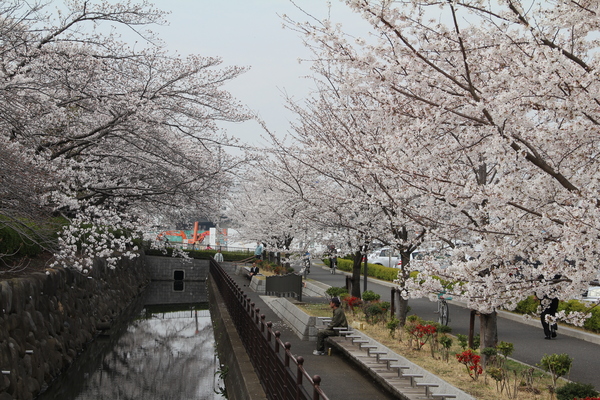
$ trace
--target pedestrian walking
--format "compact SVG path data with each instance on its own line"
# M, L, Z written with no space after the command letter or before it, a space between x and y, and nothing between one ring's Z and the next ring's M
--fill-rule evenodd
M264 247L263 246L261 242L257 242L257 245L255 249L254 254L256 260L261 260Z
M557 337L556 331L558 327L556 323L553 318L558 310L559 302L559 298L554 298L550 299L549 297L545 296L541 301L542 307L545 307L543 311L540 316L546 340L550 340ZM550 317L551 322L548 321L547 316L551 316Z
M214 260L219 263L223 262L224 260L223 256L220 249L216 251L218 252L214 254Z

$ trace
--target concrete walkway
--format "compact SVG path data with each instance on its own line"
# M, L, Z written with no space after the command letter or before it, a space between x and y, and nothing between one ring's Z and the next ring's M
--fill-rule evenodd
M403 357L391 353L379 343L371 343L370 337L350 340L339 336L333 340L331 357L311 355L315 345L314 341L307 340L308 331L299 335L298 328L281 316L283 312L272 304L286 300L263 296L249 289L249 282L245 277L236 275L234 266L222 264L241 287L248 287L247 293L266 316L282 334L282 341L292 343L292 352L305 358L305 367L310 375L319 375L322 380L322 387L329 399L385 399L400 398L413 400L425 398L425 392L442 394L447 392L454 393L457 399L466 400L474 398L463 392L446 389L448 384L435 381L430 374L425 378L398 378L398 372L394 370L390 372L389 364L377 362L376 358L388 358L396 360ZM544 354L564 352L577 354L574 364L575 372L578 376L571 374L570 378L578 382L591 383L597 387L600 383L597 379L598 357L592 357L597 353L600 342L600 336L565 327L559 328L559 340L555 341L534 340L542 338L539 321L526 321L520 316L505 312L499 312L502 322L499 328L499 340L515 343L516 359L534 366L541 359L539 347L574 340L570 347L572 351L566 351L562 348L543 348ZM327 298L318 295L331 286L343 286L345 281L345 273L339 272L335 275L329 274L329 269L319 262L315 262L309 277L310 296L305 289L304 302L324 302ZM451 305L451 324L454 333L465 333L468 328L468 311L463 305L453 301ZM430 320L436 319L435 311L435 303L423 300L411 300L412 312ZM538 343L533 357L538 359L528 362L519 355L526 354L526 358L531 358L530 349L522 349L520 342L504 337L502 328L508 326L509 331L517 331L521 341L533 340ZM369 278L367 288L382 295L382 300L389 301L392 283L380 281ZM581 360L576 350L581 346L592 353L587 354L587 360L583 364L589 368L593 377L578 373ZM411 370L403 372L409 375L424 375L420 371ZM380 357L370 351L386 353ZM366 338L367 343L355 345L353 341L364 342Z
M291 352L296 356L301 356L305 358L304 367L310 376L318 375L322 378L321 387L330 400L356 400L360 399L379 400L389 400L399 398L384 389L370 376L350 362L339 352L333 352L332 356L316 356L312 354L315 347L315 342L300 339L290 327L279 317L269 307L263 299L265 297L251 290L250 291L248 278L235 274L235 267L230 263L222 263L221 265L229 275L233 278L260 310L260 314L264 314L266 321L272 322L274 329L280 331L282 341L291 343Z

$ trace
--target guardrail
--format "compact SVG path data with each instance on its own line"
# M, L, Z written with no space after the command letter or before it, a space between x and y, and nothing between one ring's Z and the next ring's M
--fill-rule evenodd
M290 350L292 345L281 340L279 331L273 331L271 322L265 322L265 317L255 305L223 269L218 263L211 259L210 264L210 272L216 285L219 290L236 329L259 377L267 395L271 399L281 400L296 399L329 400L320 387L321 378L317 375L311 378L303 366L304 360L302 356L294 357ZM308 392L312 389L312 395Z

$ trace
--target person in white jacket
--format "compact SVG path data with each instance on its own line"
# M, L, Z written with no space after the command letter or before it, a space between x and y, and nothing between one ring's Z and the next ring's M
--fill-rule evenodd
M216 253L215 253L214 257L213 257L216 262L220 263L224 261L224 259L220 249L216 251L218 252Z

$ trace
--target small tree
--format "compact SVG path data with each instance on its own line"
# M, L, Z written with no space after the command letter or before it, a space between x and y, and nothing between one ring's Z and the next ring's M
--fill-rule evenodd
M556 388L557 379L569 373L572 363L573 359L567 354L553 354L551 355L545 355L541 360L539 366L545 370L551 373L552 379L552 385L553 389L557 389Z

